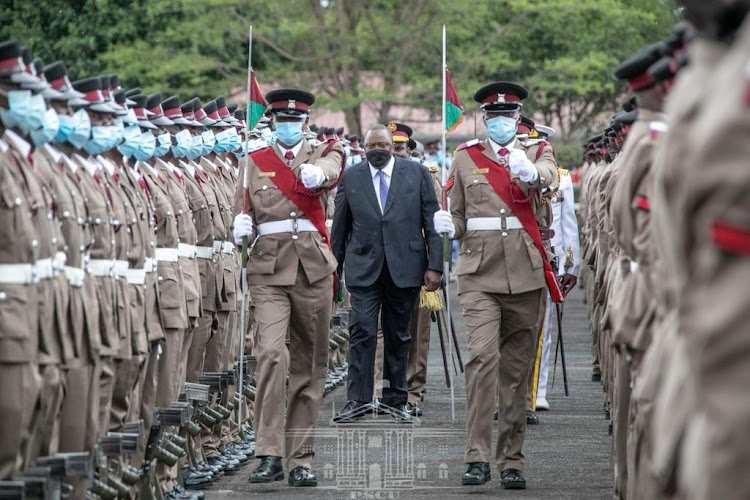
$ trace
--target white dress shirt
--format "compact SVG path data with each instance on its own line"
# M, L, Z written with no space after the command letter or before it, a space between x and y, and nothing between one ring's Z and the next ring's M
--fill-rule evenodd
M291 151L295 158L301 149L303 141L300 141L290 149L288 149L277 142L276 144L281 154L282 157L286 163L285 154L286 156L287 151Z
M375 190L377 200L379 205L381 209L381 213L383 212L383 208L380 203L380 176L377 174L382 170L385 175L385 180L387 185L390 191L391 178L395 162L395 158L392 154L390 159L386 166L381 169L374 168L371 164L368 163L370 170L372 178L373 186Z
M514 138L508 145L504 146L500 145L490 138L489 142L497 158L501 159L499 152L502 148L506 148L509 151L514 150L517 139Z

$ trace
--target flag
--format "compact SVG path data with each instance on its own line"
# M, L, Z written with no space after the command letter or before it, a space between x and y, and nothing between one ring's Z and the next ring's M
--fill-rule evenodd
M455 130L463 121L463 112L464 110L458 98L455 88L452 83L450 75L450 71L446 69L445 71L446 85L446 114L445 118L446 136Z
M251 77L249 101L249 109L247 114L248 124L248 128L252 130L266 111L266 103L261 90L256 79L254 71L251 71Z

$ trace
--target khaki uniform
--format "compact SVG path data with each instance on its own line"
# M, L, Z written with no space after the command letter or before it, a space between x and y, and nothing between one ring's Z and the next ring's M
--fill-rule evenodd
M23 454L29 439L32 417L41 385L38 369L39 331L38 299L39 283L11 283L4 273L0 273L0 375L7 389L0 400L0 443L0 479L9 479L23 468ZM33 264L37 258L38 236L30 215L35 201L23 180L16 177L22 166L3 137L0 141L0 252L0 265Z
M508 230L504 236L498 231L467 231L467 220L476 217L495 217L512 213L491 186L484 175L474 172L477 168L466 151L460 150L454 156L450 176L455 182L450 192L452 217L456 228L455 238L463 239L456 272L459 278L459 291L468 338L469 359L465 366L468 403L466 462L489 462L494 399L486 394L496 394L499 373L501 413L495 462L500 470L511 468L522 470L524 466L523 443L526 424L526 394L531 361L535 351L534 341L538 333L546 292L542 258L526 230ZM539 180L535 188L555 187L557 182L557 168L551 149L545 149L536 160L537 146L525 147L517 141L513 147L522 150L534 162L539 173ZM493 160L497 160L489 140L485 140L483 153ZM532 205L536 211L542 201L538 191L532 199ZM527 193L530 187L516 178L511 178Z
M256 456L286 456L288 470L301 466L310 468L313 454L313 438L310 432L315 426L326 377L333 277L337 264L327 243L318 232L303 232L299 234L279 233L258 237L248 259L248 281L258 327L256 353L258 359L257 390L255 405ZM299 208L287 199L270 179L247 156L242 162L238 178L244 178L243 168L250 168L250 212L255 224L304 217ZM339 178L344 157L343 148L337 143L325 157L320 158L327 145L314 148L304 139L291 167L298 177L301 163L313 163L321 168L328 179L322 188L332 186ZM239 213L242 208L242 186L238 185L234 200L234 212ZM284 398L287 371L289 375L287 421L282 425L285 406ZM288 332L291 343L289 351L284 345ZM285 161L275 145L273 150Z

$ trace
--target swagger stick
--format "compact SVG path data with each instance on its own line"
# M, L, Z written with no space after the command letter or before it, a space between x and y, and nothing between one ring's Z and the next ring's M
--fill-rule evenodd
M250 24L248 39L248 62L246 119L245 142L245 163L243 175L243 213L249 215L250 209L249 168L249 159L248 154L250 130L250 107L252 100L251 94L253 86L251 85L252 65L252 38L253 28ZM249 238L245 235L242 242L242 272L241 279L242 307L240 315L240 347L238 356L239 366L239 394L243 395L244 373L244 353L246 322L246 310L248 306L248 293L247 274L248 248ZM241 433L242 431L242 404L240 404L237 411L238 426Z
M448 211L448 203L447 192L445 188L447 179L446 162L446 133L447 129L446 106L446 98L447 94L446 83L446 28L443 24L442 35L442 124L443 128L442 139L442 161L443 209ZM446 283L446 313L450 324L451 313L450 298L447 287L450 281L449 276L450 271L451 247L447 234L443 234L443 241L444 267L443 275ZM452 420L455 421L455 399L453 379L453 372L449 370L450 375L451 405L451 412ZM449 356L452 359L453 344L450 333L446 332L447 335Z

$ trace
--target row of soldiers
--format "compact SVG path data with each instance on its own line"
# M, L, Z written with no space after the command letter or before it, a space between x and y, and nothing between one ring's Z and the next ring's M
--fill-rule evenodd
M0 215L0 367L4 388L0 411L0 492L11 497L113 498L118 497L200 498L204 495L187 490L202 488L222 475L235 473L254 454L255 346L252 307L248 305L245 331L240 332L241 294L241 259L231 232L240 194L239 161L246 153L268 146L274 124L267 117L244 139L246 112L218 97L207 103L122 88L116 74L70 81L64 61L45 65L17 41L0 42ZM344 307L330 322L326 392L344 380L346 370L347 312ZM361 152L355 136L321 139L341 144L355 155ZM241 334L246 339L242 362L237 364ZM315 131L306 131L310 141L317 143Z
M750 21L746 17L750 2L682 2L688 22L679 23L667 39L644 48L617 68L614 75L627 83L632 94L606 129L586 143L581 178L581 208L585 291L591 322L594 359L592 379L603 381L605 413L611 424L615 498L749 498L750 482L745 471L750 460L750 400L746 386L750 347L747 334L750 239L750 171L747 167L748 143L741 139L748 130L748 58L750 54Z

